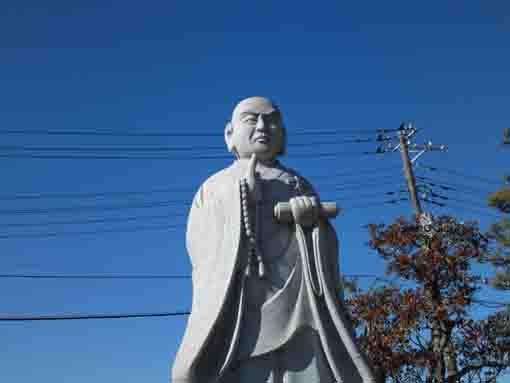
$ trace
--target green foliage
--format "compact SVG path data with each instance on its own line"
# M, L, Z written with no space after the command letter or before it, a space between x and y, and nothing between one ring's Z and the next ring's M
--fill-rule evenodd
M510 290L510 219L506 218L492 225L489 232L489 236L496 241L496 245L493 251L492 262L496 270L496 275L492 280L492 284L495 288L507 290ZM510 213L510 188L505 188L489 195L489 206L495 207L502 212L506 213Z
M488 202L489 206L494 207L505 213L510 213L510 188L505 188L490 194L488 198Z

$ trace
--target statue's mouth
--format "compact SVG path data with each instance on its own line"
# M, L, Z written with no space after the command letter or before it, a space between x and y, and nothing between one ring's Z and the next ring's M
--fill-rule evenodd
M255 142L260 143L269 143L270 141L270 136L268 135L262 134L264 135L260 135L256 137L255 138Z

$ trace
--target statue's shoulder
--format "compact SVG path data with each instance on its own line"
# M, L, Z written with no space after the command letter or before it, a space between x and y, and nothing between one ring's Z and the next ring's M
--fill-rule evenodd
M217 201L227 196L231 192L233 187L238 187L238 181L240 177L237 173L240 173L234 164L213 174L204 181L198 190L195 196L194 203L200 205L207 201Z
M210 176L202 183L201 188L205 188L213 190L224 187L228 185L229 186L234 182L238 181L241 176L238 165L237 167L235 163L215 173Z
M290 179L291 177L292 182L296 184L296 187L300 188L305 194L315 194L315 190L310 181L294 169L288 167L283 165L284 164L279 163L279 165L285 172Z

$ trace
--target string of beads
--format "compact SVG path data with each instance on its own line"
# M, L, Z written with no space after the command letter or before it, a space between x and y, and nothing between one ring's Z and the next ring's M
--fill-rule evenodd
M245 272L247 276L251 276L251 270L254 259L258 264L259 277L264 277L265 273L265 268L260 250L258 250L256 233L253 231L250 219L248 193L248 181L244 178L240 180L240 187L242 210L243 225L245 234L248 240L248 252L247 263Z

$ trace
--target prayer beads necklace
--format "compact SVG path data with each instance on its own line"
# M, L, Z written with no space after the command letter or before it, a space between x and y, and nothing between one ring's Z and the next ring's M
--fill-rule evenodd
M242 210L242 215L244 227L244 231L248 240L248 252L247 263L245 272L247 276L251 276L251 268L254 261L258 262L258 269L259 277L261 278L265 276L265 267L262 256L257 241L257 233L254 232L251 225L249 212L248 189L248 181L244 178L240 180L240 187ZM261 207L256 206L256 210Z

